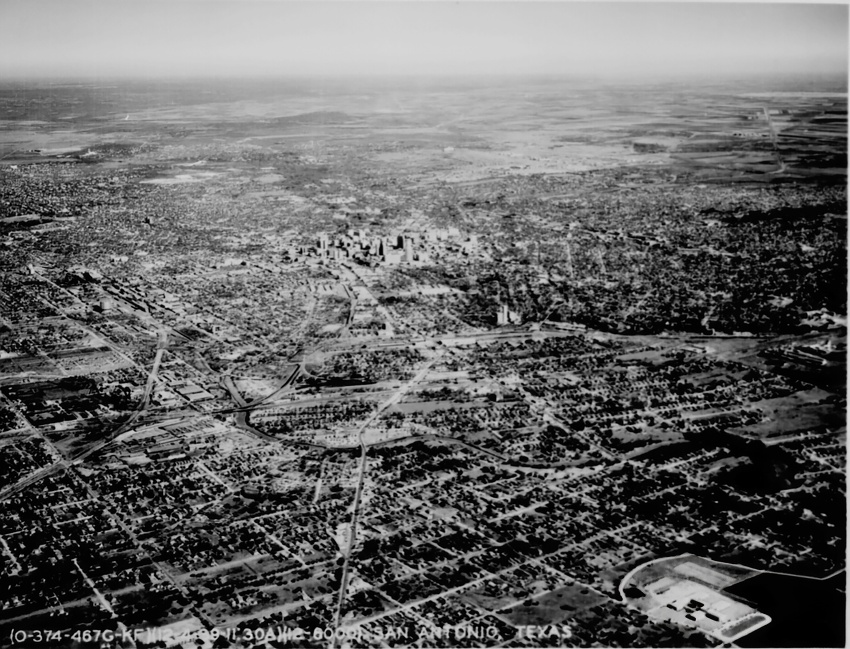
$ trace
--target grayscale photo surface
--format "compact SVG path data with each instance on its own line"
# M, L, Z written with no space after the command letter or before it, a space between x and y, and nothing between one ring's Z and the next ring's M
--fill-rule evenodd
M848 4L665 2L146 0L0 0L0 648L153 649L648 647L845 647Z

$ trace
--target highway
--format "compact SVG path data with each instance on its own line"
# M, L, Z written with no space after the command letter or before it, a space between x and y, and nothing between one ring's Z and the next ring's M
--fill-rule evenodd
M436 354L423 365L414 377L400 387L391 398L381 404L360 426L357 433L361 451L358 469L358 481L352 508L352 514L349 531L349 540L348 547L344 554L344 559L340 587L334 619L334 628L335 632L332 646L336 646L341 617L347 589L350 564L350 558L356 543L356 532L361 502L362 492L366 474L367 452L368 447L363 440L363 432L388 408L395 404L416 384L423 380L434 364L442 354Z
M256 400L249 405L253 406L275 400L281 395L291 390L297 380L304 372L305 361L303 359L293 370L284 382L278 389L266 396Z
M61 460L38 470L26 477L0 491L0 502L18 493L46 477L61 470L64 471L69 467L65 460Z
M88 449L72 456L73 464L79 464L87 458L98 452L118 436L131 429L140 416L146 412L148 403L155 384L160 365L167 347L168 331L161 328L158 333L157 350L152 367L148 374L144 393L136 410L130 418L109 434Z

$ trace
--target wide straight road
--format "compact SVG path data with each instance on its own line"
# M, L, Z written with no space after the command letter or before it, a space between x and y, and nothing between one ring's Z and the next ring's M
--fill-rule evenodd
M337 643L337 631L339 630L342 610L346 596L351 556L355 547L356 539L357 525L360 512L362 492L366 474L367 452L367 446L363 439L363 433L371 425L390 407L395 404L415 385L424 379L435 362L441 357L443 353L439 353L426 362L413 378L398 388L390 399L382 403L358 429L358 440L361 450L358 472L358 481L355 494L349 531L349 539L348 546L344 554L340 587L334 621L334 637L331 641L331 647L335 647Z

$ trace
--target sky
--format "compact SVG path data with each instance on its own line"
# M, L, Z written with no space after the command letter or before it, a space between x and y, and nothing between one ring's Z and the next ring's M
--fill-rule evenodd
M848 5L822 4L687 2L578 2L396 1L158 0L0 0L0 79L41 76L58 77L125 77L347 75L476 75L579 74L620 76L791 72L807 74L845 73L848 59Z

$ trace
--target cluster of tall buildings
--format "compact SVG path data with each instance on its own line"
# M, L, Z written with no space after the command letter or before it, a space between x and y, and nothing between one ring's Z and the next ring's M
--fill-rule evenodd
M415 263L426 263L430 261L430 253L425 249L429 244L459 237L461 232L456 228L448 228L407 232L390 235L371 235L365 230L349 229L345 234L332 238L325 233L320 234L317 240L315 252L318 256L337 260L350 258L386 264Z
M339 261L351 258L361 263L394 265L399 264L426 264L432 262L432 253L440 250L468 255L479 249L479 243L477 235L471 235L464 240L458 228L436 228L383 235L370 234L367 230L349 229L343 234L331 236L326 233L319 234L314 245L288 249L287 254L290 260L295 260L303 256L308 256Z

